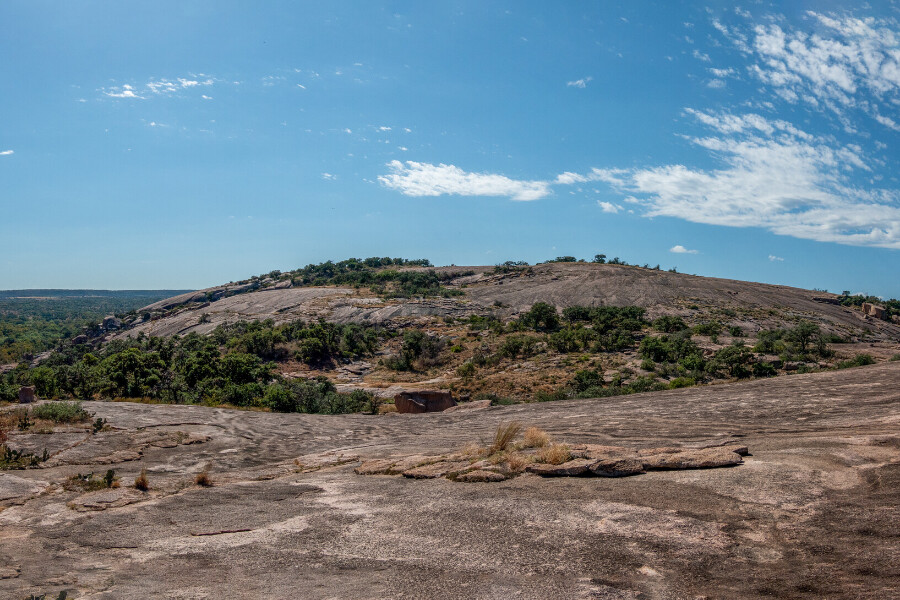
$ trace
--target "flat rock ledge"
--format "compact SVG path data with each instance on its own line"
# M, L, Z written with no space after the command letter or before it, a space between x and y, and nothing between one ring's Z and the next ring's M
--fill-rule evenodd
M576 445L571 448L570 459L557 465L539 461L538 454L532 451L522 454L528 463L512 465L508 460L493 460L457 454L431 456L416 455L366 460L353 471L360 475L378 475L401 476L412 479L428 479L445 478L456 482L473 483L500 482L525 472L545 477L622 477L642 474L650 471L700 469L731 467L743 463L743 456L749 455L748 447L737 444L728 444L696 448L674 447L651 448L638 450L615 446L589 445Z

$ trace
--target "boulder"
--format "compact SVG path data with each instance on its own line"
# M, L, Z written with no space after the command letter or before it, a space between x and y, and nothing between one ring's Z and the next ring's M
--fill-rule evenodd
M24 386L19 388L18 396L20 404L29 404L35 401L35 390L34 386Z
M401 413L413 413L440 412L457 405L451 393L444 391L423 390L423 391L401 392L394 396L396 410Z
M103 319L101 326L103 330L108 331L117 330L122 328L122 321L114 316L108 316Z
M728 447L719 447L694 450L684 450L679 452L658 454L643 456L640 459L645 470L663 470L696 469L722 467L736 465L743 462L741 456Z
M863 303L861 308L865 315L884 320L888 320L887 312L885 308L880 306L875 305L868 303Z

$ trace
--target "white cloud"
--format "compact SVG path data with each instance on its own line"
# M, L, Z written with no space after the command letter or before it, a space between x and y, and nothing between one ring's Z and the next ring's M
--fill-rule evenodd
M698 254L698 250L688 249L682 245L674 245L669 251L673 253L684 254Z
M617 213L622 210L622 206L617 204L612 203L598 200L597 204L601 208L604 213L609 213L613 214Z
M769 254L768 259L772 262L784 262L784 258L775 255Z
M323 172L322 174L321 172L321 177L326 180L335 180L337 179L336 175L327 172Z
M415 197L449 195L476 196L505 196L518 201L538 200L551 194L550 184L545 181L530 181L514 180L501 175L493 174L467 172L455 166L443 164L436 165L409 161L404 163L396 160L386 164L391 172L378 177L378 181L387 187Z
M857 145L836 146L831 140L812 136L782 121L771 121L757 115L712 114L688 110L690 114L717 131L718 135L689 139L692 143L713 153L723 163L719 169L695 169L679 164L623 171L595 170L591 174L606 181L621 192L638 198L646 216L668 216L699 223L740 227L762 227L777 234L806 239L855 245L900 248L900 194L894 190L862 190L848 184L848 175L856 170L870 171Z
M393 129L391 127L387 126L381 126L377 128L378 131L385 132L390 131Z
M108 91L104 90L104 95L115 98L143 99L143 97L136 94L133 87L129 84L125 84L120 87L111 87Z
M12 155L14 154L14 150L3 150L5 151L0 151L0 156L5 156Z
M713 20L713 25L741 50L750 54L751 62L748 72L766 85L778 96L790 103L806 102L815 108L824 107L845 119L847 110L862 110L887 127L892 127L890 118L881 116L878 110L895 112L900 100L900 33L895 19L858 18L847 15L826 15L810 11L805 14L812 21L814 32L800 31L773 23L757 24L746 34Z
M707 87L714 89L721 89L726 87L725 81L721 79L712 79L707 83Z
M693 54L693 57L704 62L711 62L711 59L708 54L700 52L699 50L695 49L692 54Z
M204 94L200 96L202 97L201 98L206 100L210 100L214 99L210 96Z
M586 88L587 84L594 78L591 75L586 77L572 81L568 81L566 85L570 87L574 87L582 89Z

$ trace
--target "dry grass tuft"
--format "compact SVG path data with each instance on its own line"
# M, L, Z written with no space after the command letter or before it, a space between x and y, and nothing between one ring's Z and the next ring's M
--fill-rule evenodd
M538 462L555 465L564 463L572 459L572 454L568 445L564 444L551 444L544 447L538 452L536 457Z
M146 471L146 469L142 469L139 475L135 478L134 483L134 488L145 492L150 489L149 482Z
M211 464L208 464L204 466L203 470L196 474L194 481L196 485L204 487L211 487L213 484L213 482L209 472Z
M463 456L469 459L475 459L480 458L486 455L488 451L487 448L474 442L469 442L462 448L461 453Z
M551 442L549 435L544 431L534 426L532 426L525 430L523 437L523 448L542 448L548 446Z
M508 473L515 474L522 473L527 465L530 461L529 458L518 453L512 453L507 457L506 462Z
M522 426L519 422L514 421L506 424L503 423L499 424L493 442L489 448L489 454L493 454L504 451L510 445L521 430Z

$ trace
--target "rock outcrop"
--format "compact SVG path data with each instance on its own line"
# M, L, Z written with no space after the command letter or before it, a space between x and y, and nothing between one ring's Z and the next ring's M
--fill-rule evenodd
M413 413L440 412L457 405L451 393L445 391L423 390L424 391L402 392L394 396L397 412L402 413Z
M873 317L882 320L888 320L887 311L884 307L879 306L868 303L862 303L862 310L865 315Z

